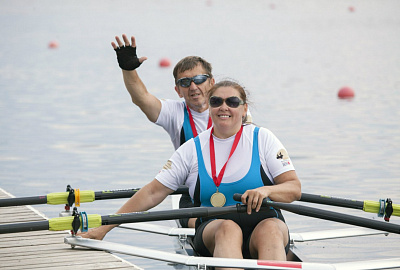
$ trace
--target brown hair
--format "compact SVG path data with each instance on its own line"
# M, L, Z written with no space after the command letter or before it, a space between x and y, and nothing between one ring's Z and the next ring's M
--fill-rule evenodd
M223 87L231 87L237 90L239 93L240 98L244 101L245 104L248 103L247 98L247 91L238 83L231 80L224 80L222 81L217 83L209 90L208 94L208 98L210 98L215 92L218 88Z
M208 95L208 100L212 96L218 88L223 87L231 87L235 89L239 92L239 96L241 100L243 100L245 104L248 104L249 102L247 96L248 98L248 92L238 83L232 80L224 80L214 84L214 86L209 90ZM247 114L242 120L243 123L251 123L252 121L251 117Z
M212 77L212 68L211 64L202 58L197 56L187 56L178 62L175 66L173 71L173 75L175 79L175 83L176 83L178 74L184 72L184 71L194 69L196 66L201 65L205 71L205 74L209 75L211 79Z

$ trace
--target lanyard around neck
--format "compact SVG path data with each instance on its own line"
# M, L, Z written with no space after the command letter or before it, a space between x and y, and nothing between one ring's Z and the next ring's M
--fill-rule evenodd
M197 137L198 134L197 131L192 115L190 110L187 104L186 107L188 112L190 125L192 130L193 136L194 138ZM211 117L209 116L207 128L208 130L211 127L212 123Z
M221 183L227 164L230 158L233 154L238 144L243 130L243 126L241 126L241 128L237 134L236 135L229 155L228 159L222 168L218 176L216 174L215 150L214 146L213 133L214 127L211 131L210 136L210 155L211 167L212 177L215 184L218 188Z

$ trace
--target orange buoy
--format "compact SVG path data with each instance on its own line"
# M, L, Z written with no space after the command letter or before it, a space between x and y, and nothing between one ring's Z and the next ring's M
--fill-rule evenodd
M160 67L169 67L171 65L171 61L167 58L162 58L159 63Z
M352 88L345 86L340 89L338 93L338 97L342 99L352 98L356 95L355 94Z
M350 12L355 12L355 7L351 6L348 8Z
M53 41L49 42L48 46L50 49L54 49L59 47L59 43L56 41Z

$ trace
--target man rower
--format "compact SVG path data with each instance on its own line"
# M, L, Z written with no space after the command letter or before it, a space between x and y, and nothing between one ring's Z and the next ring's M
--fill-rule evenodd
M212 126L212 122L209 116L207 94L211 87L215 84L215 80L212 74L212 68L211 64L202 58L197 56L188 56L179 61L174 68L173 73L175 81L175 90L179 97L184 99L184 102L170 99L162 100L148 92L146 87L140 78L136 70L148 57L142 57L138 58L136 52L136 41L133 35L130 40L124 33L121 40L118 36L115 37L116 41L111 43L116 52L119 65L122 70L124 82L134 104L138 106L151 122L164 128L169 135L173 144L175 150L186 141ZM180 203L180 207L193 207L192 201L188 195L182 195ZM188 220L183 218L180 222L183 227L190 227L194 229L195 219Z

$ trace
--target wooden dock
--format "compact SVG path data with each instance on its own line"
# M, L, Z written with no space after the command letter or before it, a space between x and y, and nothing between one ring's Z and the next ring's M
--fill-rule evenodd
M57 269L97 269L142 270L142 269L112 254L106 252L79 248L72 249L69 245L64 244L64 238L69 233L65 231L60 232L42 231L30 232L4 234L0 234L0 268L12 270L17 269L44 269L48 270ZM17 206L15 207L4 207L0 208L0 224L23 222L40 221L48 219L30 206ZM0 188L0 198L7 198L12 196Z

